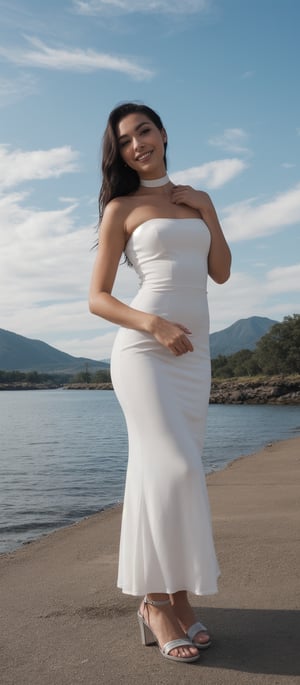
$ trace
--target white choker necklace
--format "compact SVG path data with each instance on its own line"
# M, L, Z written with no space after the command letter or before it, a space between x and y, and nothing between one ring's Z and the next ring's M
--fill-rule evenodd
M160 178L149 180L140 179L140 185L144 187L154 188L163 186L170 182L170 180L168 174L166 174L166 175Z

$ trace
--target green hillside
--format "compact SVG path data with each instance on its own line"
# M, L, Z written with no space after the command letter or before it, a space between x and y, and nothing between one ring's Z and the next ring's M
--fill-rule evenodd
M215 332L210 335L210 341L211 357L215 358L219 355L231 355L243 349L248 349L253 350L261 337L266 334L277 321L264 317L253 316L246 319L241 319L222 331Z
M82 357L75 357L59 350L39 340L31 339L0 328L0 369L5 370L36 371L46 373L61 373L74 374L87 368L91 372L110 367L107 362L97 361Z

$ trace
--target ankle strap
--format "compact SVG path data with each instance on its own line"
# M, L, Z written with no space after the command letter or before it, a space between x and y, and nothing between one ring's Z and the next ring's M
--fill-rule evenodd
M169 599L165 600L156 600L158 601L148 599L148 598L146 595L144 598L144 604L149 604L156 607L165 605L170 604L170 600Z

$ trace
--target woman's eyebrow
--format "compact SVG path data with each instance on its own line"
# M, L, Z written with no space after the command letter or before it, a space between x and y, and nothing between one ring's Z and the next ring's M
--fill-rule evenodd
M134 129L134 131L138 131L142 126L149 123L148 121L144 121L137 124L137 125ZM129 134L124 134L118 137L119 142L120 140L129 136Z

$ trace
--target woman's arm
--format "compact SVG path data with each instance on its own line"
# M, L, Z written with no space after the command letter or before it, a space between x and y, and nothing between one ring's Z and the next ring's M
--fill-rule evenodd
M220 225L215 208L208 194L204 192L195 190L189 186L177 186L173 189L172 200L176 204L185 204L198 210L202 219L206 224L211 234L211 244L208 259L208 273L215 282L219 283L223 283L227 281L230 275L231 257L231 253Z
M125 236L124 229L125 217L121 201L113 200L106 208L102 219L98 250L92 274L89 297L89 308L92 313L121 326L149 333L155 337L159 343L166 347L176 356L180 355L193 350L192 344L188 337L191 332L182 324L168 321L158 316L138 310L121 302L111 294L120 260L125 244Z
M215 208L209 196L204 192L205 198L201 211L202 217L209 229L211 234L211 244L208 259L208 273L214 281L220 284L225 282L229 279L231 263L231 253L228 245L226 241L221 227L218 218Z
M122 326L142 331L148 330L151 316L126 305L116 298L111 295L115 279L121 256L125 246L124 219L122 203L117 200L113 200L106 208L102 219L99 240L98 250L92 273L89 296L89 308L91 313Z

